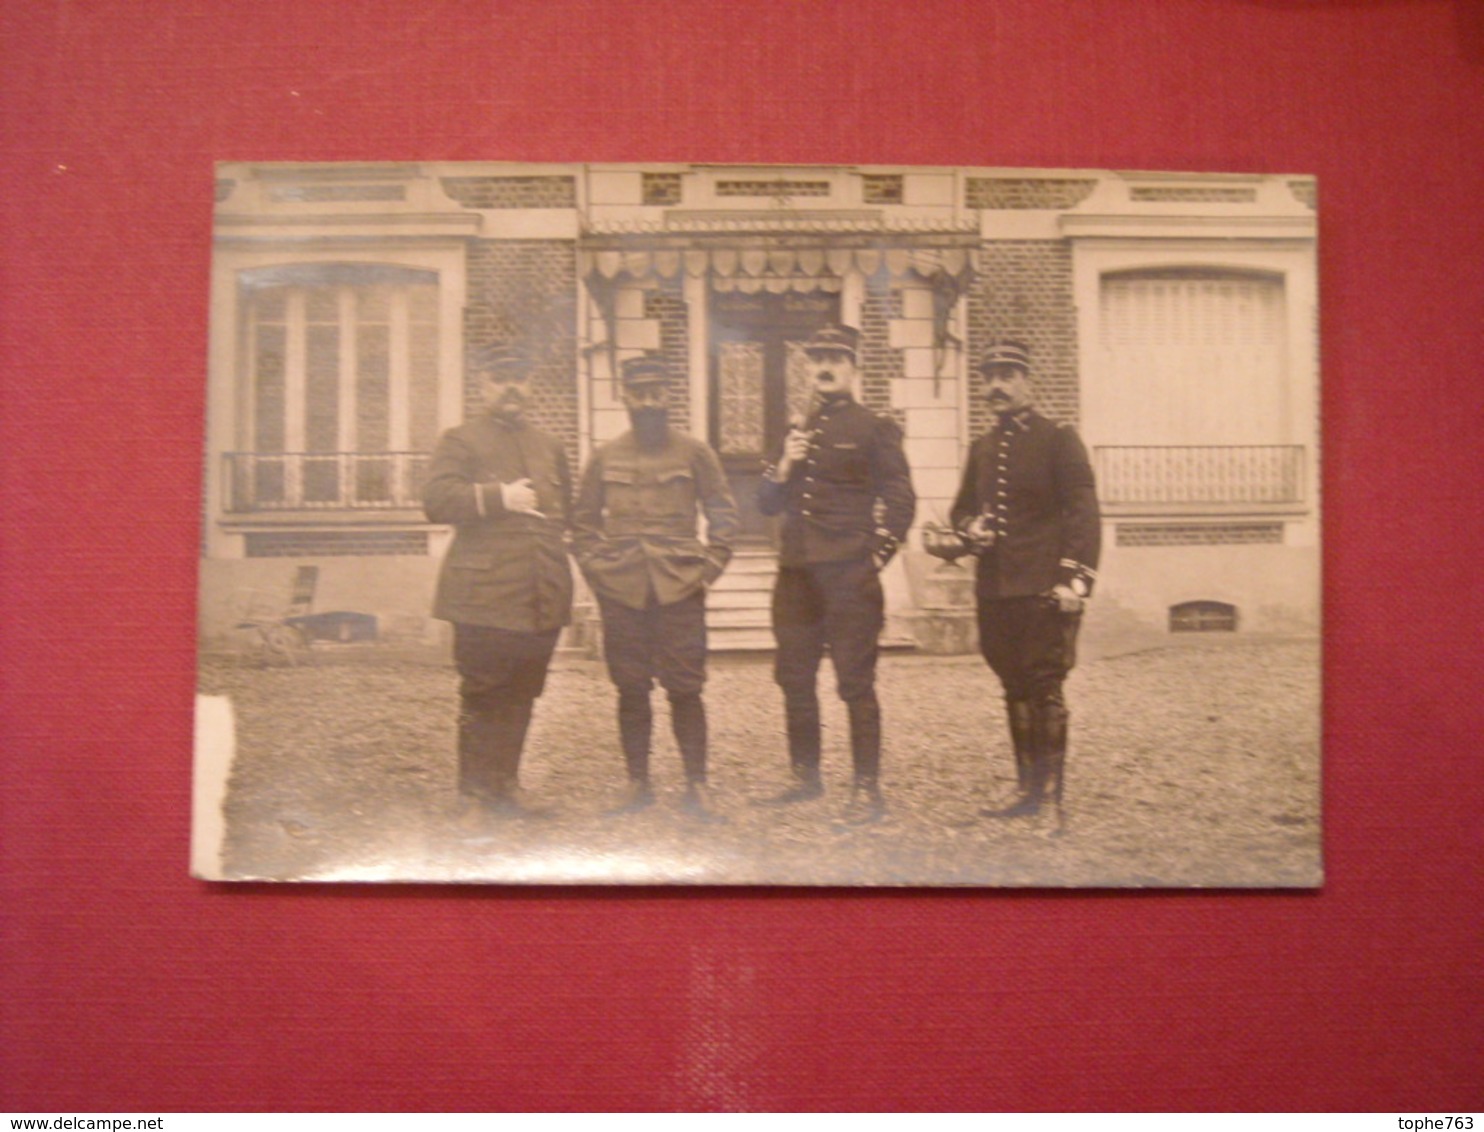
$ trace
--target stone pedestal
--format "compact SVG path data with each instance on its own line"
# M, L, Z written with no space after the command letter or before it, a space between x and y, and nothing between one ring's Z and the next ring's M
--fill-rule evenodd
M971 571L960 565L940 562L921 581L921 599L916 610L904 615L922 652L936 655L956 655L974 653L978 650L977 623L974 602L974 578Z

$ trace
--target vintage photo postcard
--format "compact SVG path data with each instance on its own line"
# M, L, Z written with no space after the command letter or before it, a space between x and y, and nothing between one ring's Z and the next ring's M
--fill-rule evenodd
M216 173L201 574L192 874L210 880L921 886L1313 887L1320 884L1320 435L1315 181L1310 176L867 166L486 163L221 164Z

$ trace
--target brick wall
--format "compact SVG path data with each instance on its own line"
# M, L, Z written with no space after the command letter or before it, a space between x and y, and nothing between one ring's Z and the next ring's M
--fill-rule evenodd
M890 415L900 421L900 416L893 408L890 382L903 376L901 353L890 346L889 320L902 317L901 293L891 288L890 274L883 269L867 279L861 309L861 335L859 355L861 372L861 402L875 412Z
M576 283L573 244L562 240L476 241L470 247L468 259L468 303L465 316L465 350L469 351L490 344L516 344L536 358L529 420L565 440L571 460L577 459L578 421L578 376L576 370ZM467 416L481 410L479 386L466 375L464 397Z
M991 338L1009 335L1027 342L1032 353L1034 385L1038 409L1051 418L1075 424L1079 422L1078 350L1070 244L1060 240L987 241L978 254L979 274L969 296L968 352L971 364L977 361ZM991 415L984 402L977 378L971 375L969 391L971 433L976 436L989 429Z
M672 427L687 434L690 429L690 406L688 308L682 296L681 283L678 279L662 283L661 288L645 293L644 317L658 320L660 325L660 352L664 358L670 379L668 390L670 406L669 417Z

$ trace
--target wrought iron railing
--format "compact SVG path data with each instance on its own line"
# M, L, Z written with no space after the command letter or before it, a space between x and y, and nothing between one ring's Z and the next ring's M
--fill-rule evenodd
M1305 449L1296 445L1261 446L1104 446L1093 449L1099 499L1106 504L1294 504L1303 502Z
M224 454L224 509L228 514L291 510L380 510L418 507L429 456L422 452L271 453L229 452Z

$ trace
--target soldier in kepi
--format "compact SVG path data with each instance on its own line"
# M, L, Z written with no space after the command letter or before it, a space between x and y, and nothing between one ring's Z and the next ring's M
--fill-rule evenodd
M821 797L821 720L816 677L826 648L831 656L840 697L848 707L854 788L843 818L854 825L878 821L885 809L880 783L882 721L874 684L879 636L885 622L883 593L878 574L895 553L911 524L916 502L897 424L862 407L855 399L858 331L839 325L818 330L804 345L814 391L814 410L787 435L780 459L763 477L757 501L764 514L783 514L778 575L772 601L772 621L776 641L775 678L783 692L793 785L763 804L786 805Z
M605 660L618 693L618 723L628 787L614 814L643 810L655 801L650 779L651 691L656 679L668 694L673 732L687 779L681 809L704 823L721 820L707 796L707 723L702 695L706 674L706 590L728 566L740 521L720 461L710 447L669 427L666 367L661 357L647 355L626 360L622 366L622 397L633 428L595 452L584 471L573 517L573 552L600 606ZM705 542L699 538L698 517L705 515Z
M1030 352L1024 343L1003 338L991 344L977 367L996 424L972 446L950 519L968 551L978 555L976 594L980 645L983 656L1003 686L1017 775L1017 797L1009 805L980 811L985 816L1010 818L1037 814L1048 799L1054 801L1060 829L1069 717L1062 686L1073 665L1082 609L1094 586L1100 543L1100 519L1092 470L1083 444L1070 424L1054 422L1034 410Z
M433 616L453 623L455 664L460 675L458 733L458 791L463 804L462 826L475 831L491 818L527 816L531 813L519 788L519 766L535 700L540 696L560 630L570 620L572 581L565 544L571 488L569 465L561 442L525 421L532 365L527 355L508 347L485 348L471 357L470 371L478 376L485 412L442 434L432 458L423 500L428 521L454 526L454 538L441 568Z

